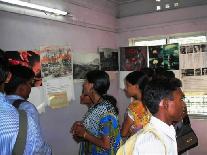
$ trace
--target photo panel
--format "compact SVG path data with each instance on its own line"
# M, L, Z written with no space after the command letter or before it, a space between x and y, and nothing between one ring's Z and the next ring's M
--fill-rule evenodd
M143 68L147 67L147 46L135 46L133 47L121 47L120 50L120 71L133 71L137 70L138 71L142 69Z

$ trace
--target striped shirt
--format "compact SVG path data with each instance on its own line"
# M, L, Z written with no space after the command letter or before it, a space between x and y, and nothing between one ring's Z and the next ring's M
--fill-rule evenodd
M22 102L21 103L18 109L23 110L25 110L28 116L29 114L37 124L37 126L38 124L40 129L40 127L39 114L36 108L33 104L21 97L17 95L7 95L6 98L9 102L11 104L13 104L13 102L20 99L21 100L26 100Z
M14 146L18 132L19 128L19 114L17 110L10 104L9 103L4 94L0 93L0 155L10 155L12 154L12 150ZM51 155L51 148L45 142L40 132L39 126L35 123L34 119L27 113L28 125L27 131L26 144L24 152L24 155Z

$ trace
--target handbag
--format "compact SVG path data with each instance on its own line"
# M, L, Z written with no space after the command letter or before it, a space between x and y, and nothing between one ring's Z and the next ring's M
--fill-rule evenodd
M182 126L176 130L176 136L178 152L179 155L185 152L190 149L195 147L198 146L198 139L194 131L191 126L188 115L183 119L183 121Z

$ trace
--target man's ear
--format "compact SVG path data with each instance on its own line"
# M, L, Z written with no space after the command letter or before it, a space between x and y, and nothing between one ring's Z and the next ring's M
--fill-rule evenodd
M163 109L168 109L169 104L168 106L169 103L169 100L166 98L165 98L161 100L160 105Z

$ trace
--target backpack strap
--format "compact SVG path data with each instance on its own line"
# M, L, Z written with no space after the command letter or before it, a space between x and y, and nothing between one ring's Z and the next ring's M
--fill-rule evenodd
M12 155L23 155L25 148L26 143L27 131L27 113L23 110L18 110L19 114L19 130L16 140L12 153Z
M22 99L18 99L16 100L12 103L13 106L18 109L21 103L27 100Z
M183 119L183 124L188 125L190 125L191 127L190 119L187 113L186 115Z

